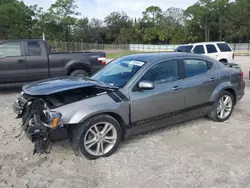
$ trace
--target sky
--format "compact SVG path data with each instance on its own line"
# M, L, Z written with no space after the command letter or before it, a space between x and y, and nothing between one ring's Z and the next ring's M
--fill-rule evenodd
M152 5L157 6L158 6L163 10L165 10L171 7L183 8L184 9L196 2L198 0L154 0L156 1L150 0L76 0L78 6L79 6L78 10L81 14L81 16L85 17L102 19L109 14L114 11L123 11L129 16L133 18L137 17L141 17L141 13L148 7ZM49 8L50 6L55 0L23 0L26 5L32 5L36 4L41 7L45 9Z

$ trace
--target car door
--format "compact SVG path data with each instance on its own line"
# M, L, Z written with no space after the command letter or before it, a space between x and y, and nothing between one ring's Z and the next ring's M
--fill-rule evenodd
M196 54L205 54L204 46L202 45L197 45L193 48L192 52Z
M184 84L179 72L179 61L175 60L166 61L160 62L155 65L151 66L145 73L141 75L136 82L135 87L139 84L140 81L149 81L155 84L155 88L151 90L143 90L143 91L136 89L131 90L130 96L131 104L131 124L139 130L144 128L144 130L153 128L159 126L163 125L167 118L171 117L179 113L180 110L184 108L184 97L185 95L182 90L183 84Z
M26 69L25 52L22 46L22 42L16 42L12 41L14 42L8 42L0 43L0 83L12 83L26 81L27 78Z
M214 44L206 44L205 47L206 45L207 56L208 56L217 60L218 60L218 53L216 48Z
M41 42L37 41L27 41L25 47L26 45L27 50L26 51L27 72L27 76L29 81L32 81L44 79L49 77L49 65L47 53L44 49L43 51L41 47Z
M219 85L220 81L220 76L215 64L212 62L208 61L204 59L194 58L185 58L184 60L183 58L183 62L185 73L185 78L184 80L185 84L183 89L185 92L185 109L197 107L198 108L204 106L209 105L212 95L215 90L215 88Z

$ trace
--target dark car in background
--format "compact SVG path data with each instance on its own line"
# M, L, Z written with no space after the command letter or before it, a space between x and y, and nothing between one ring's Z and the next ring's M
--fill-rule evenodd
M0 85L4 85L8 84L34 81L49 78L61 76L90 76L96 72L101 68L106 65L106 56L105 52L73 52L51 53L47 42L43 40L37 40L14 40L0 41Z

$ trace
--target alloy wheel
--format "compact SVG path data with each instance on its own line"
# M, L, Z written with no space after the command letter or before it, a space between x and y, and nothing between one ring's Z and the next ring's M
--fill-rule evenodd
M224 119L231 113L233 106L233 102L231 97L227 95L225 95L221 97L218 103L217 108L217 114L219 118Z
M114 146L117 140L117 131L115 127L111 123L107 122L101 122L96 124L95 124L89 128L84 138L84 146L87 152L95 156L101 156L109 152Z

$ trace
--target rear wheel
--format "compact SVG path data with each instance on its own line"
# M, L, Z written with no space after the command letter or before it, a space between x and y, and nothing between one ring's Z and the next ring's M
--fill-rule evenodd
M222 91L215 102L214 103L212 108L212 112L209 114L209 118L215 121L220 122L226 121L231 115L233 111L234 105L234 100L233 96L230 92L226 91Z
M85 77L90 75L84 70L76 70L74 71L69 75L74 76Z
M105 157L109 156L114 153L116 149L117 149L121 141L122 133L121 128L118 122L112 117L108 115L99 115L90 119L90 120L83 124L84 128L83 132L80 139L79 148L79 152L84 156L89 159L96 159L101 157Z

